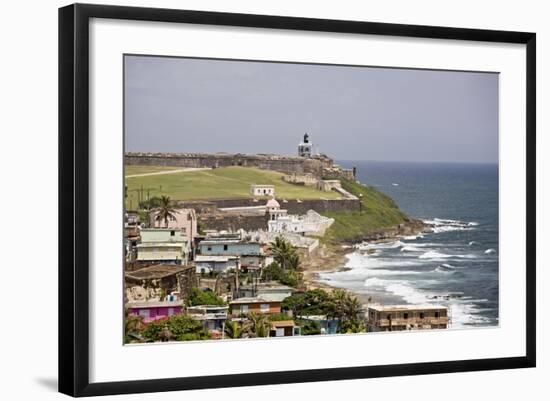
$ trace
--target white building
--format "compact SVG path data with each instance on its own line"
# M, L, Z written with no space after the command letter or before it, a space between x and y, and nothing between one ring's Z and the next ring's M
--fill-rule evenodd
M250 189L251 195L256 196L275 196L275 186L273 185L265 185L251 184Z
M270 199L266 205L266 213L269 214L268 227L268 232L277 233L292 233L304 235L324 235L325 231L334 223L334 219L325 217L321 215L313 210L309 210L305 215L289 215L286 210L280 208L280 204L274 199Z

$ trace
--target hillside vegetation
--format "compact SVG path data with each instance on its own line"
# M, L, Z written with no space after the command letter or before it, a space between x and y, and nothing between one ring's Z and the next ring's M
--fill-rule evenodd
M357 183L350 180L341 179L342 187L348 191L362 199L362 210L355 212L337 212L323 213L328 217L333 217L335 221L325 234L325 240L332 241L353 241L361 238L381 229L393 227L405 221L407 217L398 207L394 200L388 196L374 188Z
M129 177L125 179L128 190L127 206L130 207L130 200L135 208L137 204L137 190L144 187L144 196L149 189L149 197L164 195L176 200L219 199L230 198L250 198L250 184L258 184L275 185L277 199L318 199L322 198L335 199L341 196L335 192L323 192L313 187L301 186L288 183L282 180L283 173L255 168L234 166L207 170L192 171L136 177ZM162 168L145 166L138 169L133 166L127 166L126 175L163 171L161 169L173 170L178 168Z

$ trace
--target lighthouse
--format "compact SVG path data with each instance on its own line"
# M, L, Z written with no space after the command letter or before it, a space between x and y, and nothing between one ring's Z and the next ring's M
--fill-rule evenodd
M298 146L298 155L301 157L311 158L312 152L312 144L309 139L309 134L305 132L303 139L303 140Z

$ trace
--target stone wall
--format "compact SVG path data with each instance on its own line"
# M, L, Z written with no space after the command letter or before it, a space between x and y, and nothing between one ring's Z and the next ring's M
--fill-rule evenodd
M199 225L202 229L217 230L223 230L236 231L241 228L247 231L258 230L263 230L267 229L267 224L268 218L266 215L256 216L227 213L215 213L211 214L202 214L198 216Z
M321 214L325 212L350 211L360 211L360 201L357 199L308 199L306 200L279 200L282 209L287 209L289 214L304 214L309 210L314 210ZM213 212L218 208L223 208L245 206L259 206L265 204L264 200L255 200L250 198L246 199L238 198L232 199L221 199L205 201L188 201L178 202L178 204L187 208L194 208L199 213L206 213Z
M257 154L259 155L231 154L175 153L150 153L130 152L125 154L125 164L130 165L153 166L165 166L191 168L212 168L234 166L254 167L267 170L272 170L287 173L310 173L320 177L326 169L333 167L333 161L328 157L323 155L310 158Z

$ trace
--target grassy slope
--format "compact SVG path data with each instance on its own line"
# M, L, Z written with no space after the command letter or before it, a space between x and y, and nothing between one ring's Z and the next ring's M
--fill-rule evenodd
M128 178L126 180L129 198L133 200L133 206L137 203L137 194L134 190L143 186L144 189L151 188L149 196L166 195L175 200L237 198L241 197L246 198L250 197L250 185L254 183L275 185L276 197L279 199L283 198L294 199L312 199L323 198L334 199L340 196L334 192L323 192L311 187L299 186L284 182L281 178L283 174L278 172L242 167L227 167L209 170L185 172L162 175Z
M152 173L164 171L178 170L178 167L153 166L140 166L129 165L125 166L125 174L126 176L130 175L139 174Z
M349 180L341 180L344 188L355 195L362 194L362 212L340 212L324 213L326 216L335 218L335 222L327 231L325 235L325 239L331 241L352 241L381 229L391 227L404 222L407 216L400 210L393 199L372 187L365 186Z

